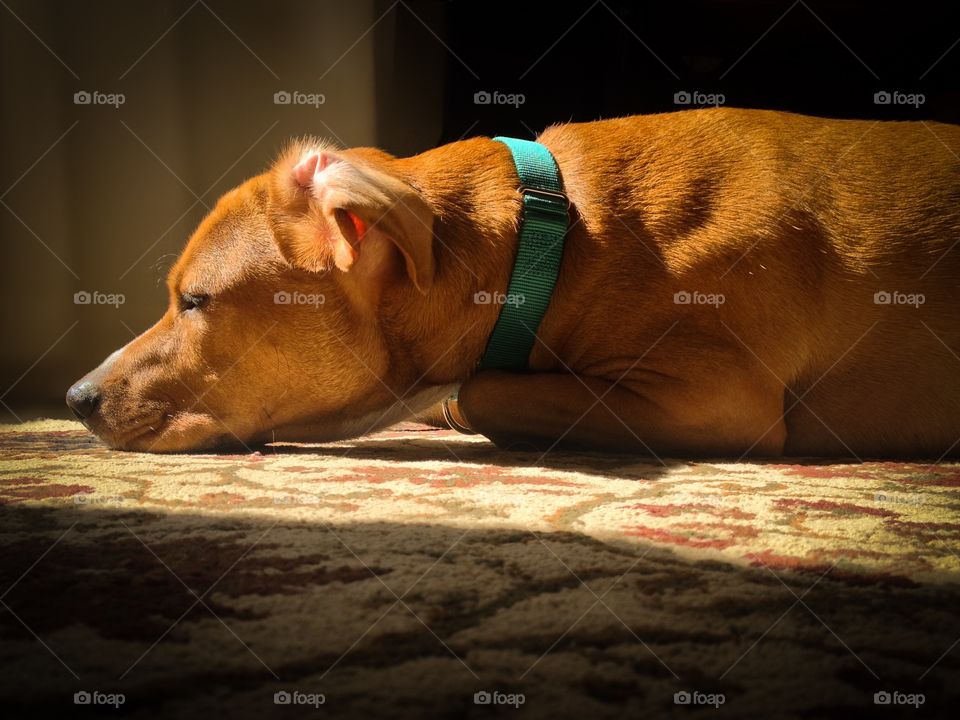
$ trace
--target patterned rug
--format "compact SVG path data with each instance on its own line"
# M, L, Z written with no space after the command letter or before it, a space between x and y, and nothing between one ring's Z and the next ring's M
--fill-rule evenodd
M142 718L349 717L802 717L955 716L960 696L960 464L657 462L603 454L501 452L482 439L407 424L360 440L320 445L277 445L240 455L152 455L109 451L74 422L43 421L0 427L0 696L4 717L69 716L97 711Z

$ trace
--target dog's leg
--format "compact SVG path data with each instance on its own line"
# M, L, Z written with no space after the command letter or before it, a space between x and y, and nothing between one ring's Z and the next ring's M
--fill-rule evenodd
M673 384L660 388L629 389L628 384L570 374L518 374L499 371L482 371L466 382L460 390L458 412L468 426L505 448L569 446L649 454L778 456L782 453L786 437L783 415L783 387L774 382L763 385L754 377L711 378L710 391Z
M439 428L448 428L448 424L443 414L442 405L438 403L423 411L415 415L410 421L424 424Z

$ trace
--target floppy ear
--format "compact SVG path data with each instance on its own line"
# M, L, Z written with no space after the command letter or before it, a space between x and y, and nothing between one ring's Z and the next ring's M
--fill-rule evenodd
M426 293L432 285L435 272L435 260L433 250L433 212L416 190L399 178L364 163L356 162L328 149L300 151L299 156L277 164L275 182L286 197L286 206L299 217L295 222L299 229L288 241L293 245L287 255L293 262L311 270L328 267L330 259L342 271L347 272L361 261L371 244L387 241L395 245L404 258L407 274L421 293Z

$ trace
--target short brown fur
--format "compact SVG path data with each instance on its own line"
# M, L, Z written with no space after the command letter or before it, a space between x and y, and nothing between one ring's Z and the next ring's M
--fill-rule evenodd
M461 382L459 418L501 445L551 447L558 443L663 455L940 457L955 453L960 431L960 317L957 296L960 262L953 246L960 238L960 128L943 124L828 120L767 111L712 109L550 127L539 139L555 155L573 208L559 281L525 373L474 372L497 318L498 305L474 303L475 292L506 293L516 247L520 207L518 182L507 148L484 137L458 142L402 160L373 149L334 150L311 138L291 144L271 170L225 195L194 234L170 276L170 306L161 321L92 373L104 396L90 427L109 444L126 449L173 451L276 440L327 440L357 435L426 410ZM321 190L354 213L372 229L361 238L320 210ZM306 189L291 182L292 167L315 151L331 166ZM338 240L359 251L348 273L335 266L331 249ZM923 304L877 304L876 292L922 296ZM278 291L324 298L323 304L276 304ZM186 292L211 296L204 307L183 312L179 295ZM720 305L676 302L678 292L724 297Z

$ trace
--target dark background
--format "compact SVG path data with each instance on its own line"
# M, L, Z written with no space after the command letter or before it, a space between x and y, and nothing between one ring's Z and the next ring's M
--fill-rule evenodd
M469 136L502 134L529 137L551 123L677 110L676 93L722 94L726 105L786 110L835 117L959 121L960 16L953 3L791 2L754 0L701 2L378 2L228 2L221 0L162 2L7 0L0 8L0 91L5 99L0 122L0 238L0 289L4 320L0 380L2 422L61 413L61 397L69 384L159 317L164 307L163 275L198 222L221 193L267 166L286 138L310 133L348 145L372 144L403 155ZM276 105L272 96L283 89L325 94L320 107ZM126 101L119 108L73 104L75 91L123 93ZM74 293L85 290L125 295L119 307L74 304ZM921 105L882 105L873 99L877 91L923 94ZM525 96L521 105L476 105L475 94L483 91Z
M444 142L454 140L458 126L478 118L477 133L525 133L556 122L678 110L673 94L681 90L723 94L727 105L782 110L840 118L960 120L958 76L960 53L947 52L960 38L960 16L955 3L783 2L743 1L558 3L552 5L492 2L487 12L477 12L475 4L453 2L446 6L447 43L465 62L447 61ZM494 112L478 114L470 99L458 88L476 86L525 93L527 101L519 113ZM922 107L875 105L874 93L895 90L926 95Z

